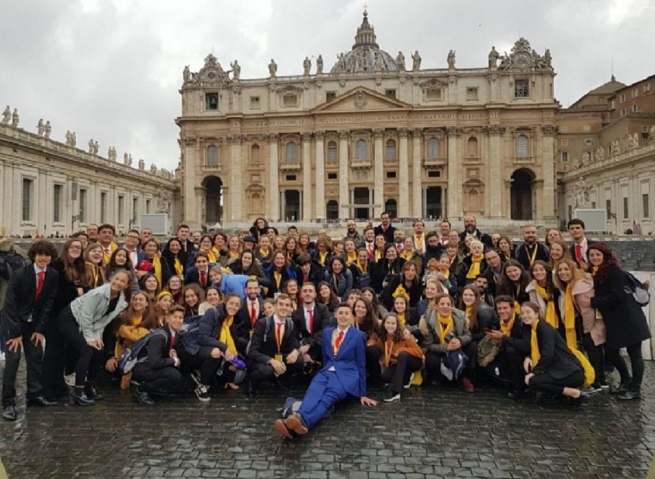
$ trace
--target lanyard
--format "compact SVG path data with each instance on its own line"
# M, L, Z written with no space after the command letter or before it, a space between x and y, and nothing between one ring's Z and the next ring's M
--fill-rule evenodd
M536 256L538 248L538 245L535 244L534 252L530 255L529 249L526 244L524 247L529 258L529 263L531 267L534 262L536 257Z

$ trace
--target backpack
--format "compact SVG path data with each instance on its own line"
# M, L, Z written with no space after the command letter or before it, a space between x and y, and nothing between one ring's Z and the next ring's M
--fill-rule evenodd
M119 372L123 375L130 373L138 362L138 356L151 339L156 335L162 335L166 336L166 333L162 329L157 329L150 332L145 336L137 341L128 348L125 349L118 360L118 364Z
M7 280L9 280L12 274L17 270L27 265L27 260L15 251L13 250L4 252L0 252L0 278Z
M625 293L632 296L635 301L639 306L644 307L648 305L650 300L650 293L645 289L644 289L642 284L634 275L627 271L624 272L626 276L626 280Z

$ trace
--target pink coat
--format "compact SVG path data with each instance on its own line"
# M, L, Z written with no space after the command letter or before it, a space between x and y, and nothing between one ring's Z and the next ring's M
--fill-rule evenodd
M606 337L606 332L605 325L602 318L597 317L595 309L591 307L580 307L578 303L581 298L591 299L594 295L593 279L589 278L578 281L574 286L572 292L576 309L580 312L582 319L583 331L590 334L595 346L605 343ZM564 295L559 296L562 301L561 305L563 309Z

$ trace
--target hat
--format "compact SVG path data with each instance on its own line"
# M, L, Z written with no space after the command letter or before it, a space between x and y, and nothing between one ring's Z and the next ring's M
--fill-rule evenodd
M242 241L245 243L246 242L258 243L257 242L257 240L252 236L245 236Z

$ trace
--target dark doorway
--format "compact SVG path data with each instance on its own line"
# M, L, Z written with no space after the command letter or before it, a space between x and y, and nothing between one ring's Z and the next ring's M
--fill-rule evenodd
M426 191L425 217L431 219L435 219L442 218L443 207L442 200L442 187L428 187Z
M329 220L337 220L339 217L338 202L334 200L332 200L327 202L326 209L326 218Z
M385 202L385 210L389 215L391 219L393 219L397 217L397 201L394 199L390 199Z
M511 190L511 218L514 220L533 220L533 181L535 177L534 173L528 169L518 169L511 176L512 181Z
M208 225L212 225L216 223L220 223L222 219L223 207L223 186L222 181L219 177L213 176L209 176L202 182L205 189L205 214L204 223Z
M368 220L370 217L370 192L369 188L362 187L354 188L354 202L355 206L354 211L354 215L355 219L360 220ZM356 206L361 205L363 206Z
M300 192L297 190L286 190L284 194L285 205L284 210L284 218L289 221L297 221L300 217Z

